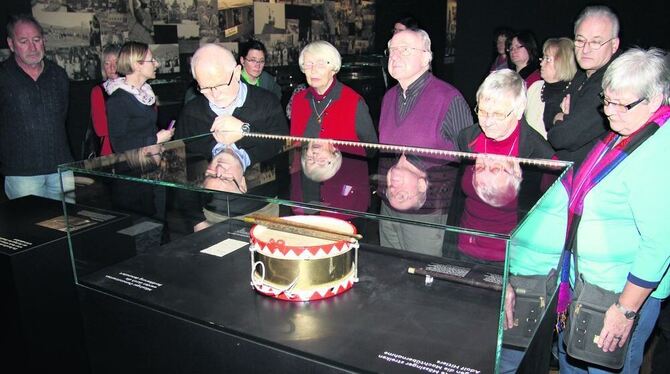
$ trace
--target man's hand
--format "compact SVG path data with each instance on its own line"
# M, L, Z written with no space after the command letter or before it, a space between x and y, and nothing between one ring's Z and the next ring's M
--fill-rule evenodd
M210 130L213 134L217 142L228 145L232 144L241 139L244 135L242 128L244 123L238 119L232 116L218 116L213 123Z
M557 113L553 120L553 123L556 124L556 123L564 120L564 116L569 114L570 110L570 94L567 94L563 99L560 105L561 111L562 112Z

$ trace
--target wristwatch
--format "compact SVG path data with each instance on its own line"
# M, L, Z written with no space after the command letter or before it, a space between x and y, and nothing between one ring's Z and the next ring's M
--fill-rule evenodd
M638 317L638 313L632 310L627 309L623 306L617 301L614 305L625 317L626 319L630 320L634 320Z

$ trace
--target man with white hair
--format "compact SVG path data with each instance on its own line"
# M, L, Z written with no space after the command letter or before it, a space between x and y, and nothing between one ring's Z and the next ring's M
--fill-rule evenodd
M181 139L210 132L214 132L214 137L208 137L187 143L187 152L199 154L209 160L217 143L225 144L233 148L243 161L245 168L251 164L269 159L280 151L281 142L262 142L252 138L243 138L243 128L248 126L251 132L284 135L288 134L286 119L277 97L267 90L240 82L241 68L230 51L216 44L206 44L196 51L191 62L192 74L202 95L188 102L183 109L176 124L175 139Z
M387 47L388 69L391 76L398 81L397 85L388 90L383 99L379 125L379 143L431 148L451 151L456 149L457 138L460 130L473 124L473 118L469 107L462 95L456 88L434 76L430 70L432 57L430 36L422 29L408 29L394 34ZM444 230L405 224L382 220L380 224L380 243L384 246L407 249L418 248L424 253L441 255ZM427 213L400 211L391 206L388 201L382 201L381 214L441 224L446 223L446 205ZM381 160L379 174L384 177L395 160Z
M547 139L555 150L558 158L562 160L571 161L578 167L596 142L605 135L608 129L607 118L602 112L601 86L603 75L619 48L619 22L617 17L610 8L603 6L590 6L583 10L575 23L574 34L575 55L578 64L582 71L578 71L573 80L561 105L562 112L558 113L554 119L554 125L548 132Z

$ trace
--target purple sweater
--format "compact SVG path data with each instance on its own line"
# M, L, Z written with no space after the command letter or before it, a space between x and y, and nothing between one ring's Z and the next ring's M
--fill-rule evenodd
M445 132L442 128L444 120L454 98L462 96L457 89L431 75L419 96L417 101L404 120L398 121L396 105L397 97L401 92L401 87L397 85L391 88L385 95L383 99L379 128L379 143L409 146L414 146L445 150L456 150L455 140L445 136Z

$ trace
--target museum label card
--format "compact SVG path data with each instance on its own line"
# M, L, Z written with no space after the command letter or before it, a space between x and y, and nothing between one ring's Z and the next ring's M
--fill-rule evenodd
M233 239L227 239L220 242L201 251L203 253L213 255L218 257L222 257L230 253L247 245L249 243Z

